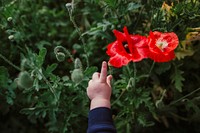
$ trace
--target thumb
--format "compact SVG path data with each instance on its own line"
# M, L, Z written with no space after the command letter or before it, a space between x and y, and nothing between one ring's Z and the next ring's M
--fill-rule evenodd
M110 76L107 76L107 83L109 86L110 88L111 86L112 75L108 75Z

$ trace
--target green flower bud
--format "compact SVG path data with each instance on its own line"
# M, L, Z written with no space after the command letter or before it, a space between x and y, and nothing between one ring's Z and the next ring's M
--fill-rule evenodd
M10 22L14 19L12 17L8 17L7 20L9 22Z
M29 88L33 86L33 80L29 73L27 71L23 71L22 73L21 71L18 77L18 81L17 82L20 87L25 88Z
M14 35L11 35L7 38L10 40L14 40Z
M58 52L57 54L56 52L56 57L59 62L63 62L65 59L65 54L62 52Z
M81 81L82 81L84 75L83 74L81 69L74 69L71 75L71 78L73 82L78 83Z
M74 65L75 69L82 69L82 64L79 58L76 58L75 61Z
M66 5L64 5L68 8L71 8L72 7L72 3L66 3Z

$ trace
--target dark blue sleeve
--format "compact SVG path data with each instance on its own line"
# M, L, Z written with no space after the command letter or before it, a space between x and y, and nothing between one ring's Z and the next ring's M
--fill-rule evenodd
M113 123L111 110L108 108L104 107L101 107L93 109L89 112L88 123L88 128L87 133L116 133L116 130Z

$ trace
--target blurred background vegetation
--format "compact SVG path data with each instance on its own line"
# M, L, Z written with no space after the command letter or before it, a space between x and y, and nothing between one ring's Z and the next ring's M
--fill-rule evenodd
M122 31L123 27L127 26L130 33L148 35L149 31L174 32L178 35L180 43L176 51L176 59L167 63L156 63L149 76L144 74L148 74L151 67L152 61L145 60L136 64L137 72L136 85L136 89L127 85L134 74L133 64L119 69L110 67L110 73L114 76L113 84L112 107L114 122L119 133L144 132L177 132L200 132L200 64L200 2L196 0L92 0L23 0L0 0L0 95L0 129L1 133L43 133L50 132L75 133L86 132L89 103L85 90L93 72L98 71L102 61L104 60L108 61L109 57L106 54L106 46L115 40L112 30L115 29Z

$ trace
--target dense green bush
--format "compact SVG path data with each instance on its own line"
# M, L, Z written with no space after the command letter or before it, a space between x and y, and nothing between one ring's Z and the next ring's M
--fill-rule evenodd
M122 68L109 67L109 72L114 78L112 84L113 89L112 104L113 117L118 133L143 132L200 132L200 101L200 41L200 2L197 0L168 0L164 1L160 0L87 0L65 1L59 0L55 1L47 0L1 0L0 5L0 96L1 103L0 106L0 129L2 133L13 132L18 132L23 133L28 132L32 133L59 132L76 133L85 132L87 128L87 117L89 109L89 101L86 94L87 84L94 72L99 70L102 60L108 61L109 57L106 53L106 49L107 45L116 39L112 31L115 29L122 31L123 27L127 26L130 33L139 34L147 36L150 31L175 32L179 38L179 45L176 49L176 59L165 63L155 63L151 60L147 59L136 63L132 62Z

